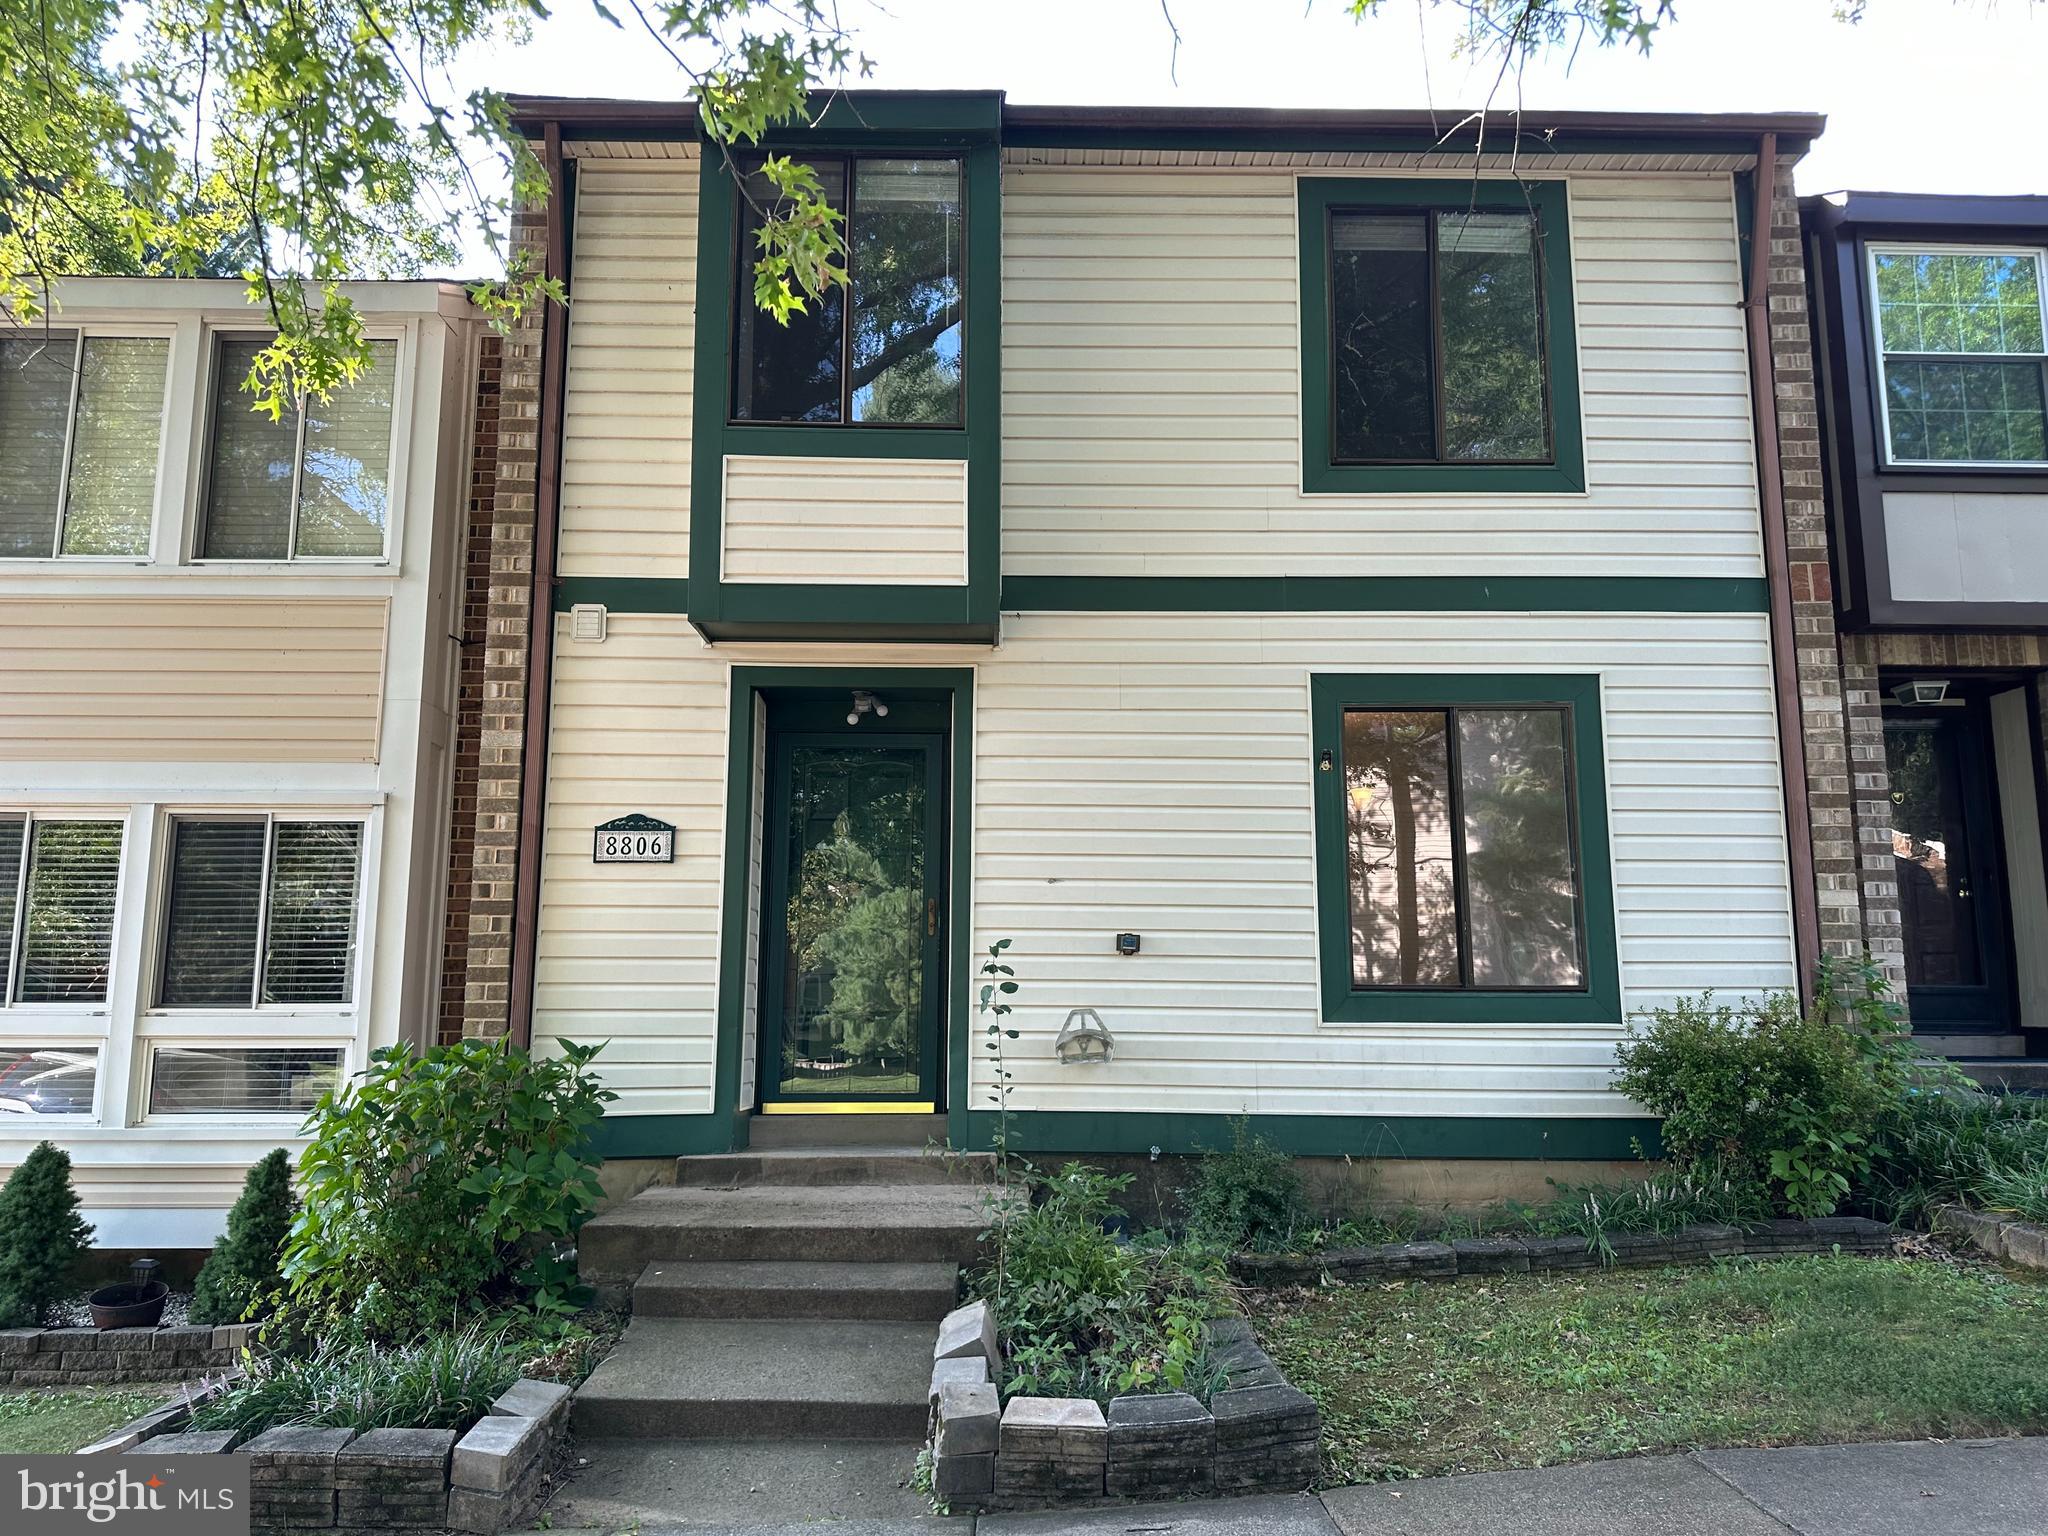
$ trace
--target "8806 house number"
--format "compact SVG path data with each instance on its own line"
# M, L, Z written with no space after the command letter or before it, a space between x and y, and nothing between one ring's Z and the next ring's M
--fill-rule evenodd
M673 863L675 851L675 825L636 813L601 824L594 829L593 861L597 863Z

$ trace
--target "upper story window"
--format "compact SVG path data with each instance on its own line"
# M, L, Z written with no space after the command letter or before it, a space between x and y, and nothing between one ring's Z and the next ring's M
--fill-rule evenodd
M0 557L147 556L155 497L169 349L166 339L39 330L0 339Z
M777 193L759 171L749 177L740 201L732 420L768 423L958 425L962 418L965 193L963 162L956 158L805 156L819 176L827 202L845 216L847 285L834 287L782 326L754 303L751 266L765 212L772 212Z
M158 1002L163 1007L243 1010L263 1005L346 1006L353 1000L362 822L288 821L258 817L182 817L173 822Z
M120 869L123 825L119 820L44 818L23 813L0 813L0 942L0 1005L90 1004L107 1002L114 916Z
M227 335L215 347L205 503L197 553L208 560L377 559L386 552L397 359L396 341L370 341L370 362L353 383L338 386L326 402L314 399L274 420L252 408L242 385L265 338Z
M1339 210L1329 218L1333 460L1334 464L1547 463L1551 455L1545 372L1539 229L1533 213Z
M2048 463L2048 324L2044 324L2044 253L2037 249L1878 247L1869 251L1882 382L1881 396L1887 457L1894 464L2000 465Z

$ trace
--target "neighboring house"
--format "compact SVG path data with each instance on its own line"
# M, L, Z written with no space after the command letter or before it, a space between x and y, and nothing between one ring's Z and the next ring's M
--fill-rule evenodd
M515 113L556 171L558 195L517 222L572 298L508 340L470 916L466 1028L606 1044L608 1154L649 1159L747 1144L767 1116L936 1111L955 1144L986 1144L995 1078L975 1000L986 946L1012 940L1015 1146L1139 1157L1221 1144L1239 1115L1297 1153L1468 1160L1507 1189L1541 1185L1527 1160L1625 1159L1648 1127L1608 1084L1627 1015L1686 993L1792 987L1815 944L1802 796L1789 840L1784 783L1802 774L1791 656L1775 665L1770 583L1785 587L1784 484L1804 485L1796 418L1779 441L1771 357L1750 365L1767 289L1799 291L1790 171L1819 118L1564 114L1441 137L1428 114L1015 108L988 94L854 93L791 140L847 214L851 282L781 328L755 313L747 264L759 211L681 104L519 99ZM1062 1064L1054 1040L1083 1008L1115 1038L1108 1064ZM1776 270L1749 273L1760 156L1779 238ZM1804 367L1803 314L1776 326L1780 367Z
M1829 948L1851 953L1867 945L1902 984L1916 1034L1940 1050L1979 1060L1979 1076L2048 1079L2042 1065L2006 1067L2011 1057L2048 1056L2048 879L2043 872L2044 689L2048 688L2048 218L2048 198L1852 193L1803 201L1828 498L1818 583L1798 595L1810 666L1809 753L1848 767L1816 794L1814 819Z
M62 282L50 321L0 330L0 1066L0 1172L43 1137L67 1149L98 1244L115 1249L210 1244L250 1162L294 1136L321 1091L401 1034L431 1035L439 976L463 528L480 329L461 290L430 282L349 285L371 341L372 365L354 386L272 422L241 389L253 353L271 338L238 282L81 279Z

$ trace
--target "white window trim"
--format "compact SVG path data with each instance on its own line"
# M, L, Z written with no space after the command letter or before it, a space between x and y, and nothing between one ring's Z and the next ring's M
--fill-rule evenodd
M155 1128L178 1126L222 1128L272 1125L295 1133L306 1117L300 1111L244 1110L186 1113L153 1111L149 1104L157 1055L163 1047L232 1050L267 1048L291 1050L332 1050L339 1056L337 1081L344 1082L361 1069L356 1042L330 1031L302 1040L255 1040L223 1034L137 1037L133 1049L134 1072L132 1078L134 1101L128 1123Z
M316 570L325 573L397 574L394 551L403 547L402 510L405 504L407 455L400 448L408 441L412 401L412 375L418 355L413 326L365 325L364 340L395 343L393 396L386 465L387 500L383 549L374 556L299 555L297 549L306 419L301 411L295 448L288 553L284 559L209 557L202 554L211 473L215 418L215 393L222 341L272 338L274 329L234 323L208 323L200 334L195 416L197 432L190 510L182 552L184 563L214 573L272 574Z
M0 570L41 570L60 563L69 568L127 568L147 566L152 562L157 520L163 511L167 461L169 456L178 349L176 324L89 320L81 321L59 316L51 318L49 330L75 333L72 358L72 384L65 425L65 441L58 485L52 552L45 556L12 556L0 560ZM83 343L93 338L162 340L166 342L165 374L158 421L156 462L153 468L150 513L141 550L132 553L103 555L65 554L62 549L80 388Z
M1877 288L1877 259L1882 255L1956 254L1961 255L2028 255L2034 260L2037 276L2037 301L2042 309L2044 343L2048 343L2048 248L2024 243L2004 244L1881 241L1868 243L1865 250L1865 280L1868 298L1866 326L1875 366L1880 435L1879 445L1884 467L1951 469L1985 469L2015 472L2048 469L2048 458L2029 460L1967 460L1898 458L1893 454L1890 424L1886 351L1883 340ZM2048 353L1958 352L1941 356L1959 361L1973 359L2043 360Z
M37 1043L47 1032L43 1026L45 1020L54 1030L84 1020L99 1020L98 1033L104 1037L121 979L119 972L119 922L130 848L130 819L127 809L98 806L50 806L40 801L35 805L0 805L0 815L24 815L22 854L10 889L0 871L0 907L10 919L4 930L7 946L4 989L0 989L0 1031L20 1043ZM27 876L35 826L40 822L112 822L121 826L121 844L117 853L114 921L109 931L107 997L93 1002L20 1003L15 999L23 940L22 919L26 908Z
M167 805L160 808L155 842L161 853L156 863L141 973L144 1000L137 1013L136 1039L176 1038L179 1043L194 1043L205 1031L242 1045L287 1033L299 1044L298 1020L313 1021L314 1039L355 1033L371 978L370 967L375 909L372 899L380 840L378 814L359 805L330 809L314 806L232 808L215 805ZM249 821L261 819L265 827L263 886L260 893L252 1003L246 1008L168 1006L159 1002L168 937L174 825L186 821ZM280 823L345 822L360 826L351 977L351 1003L335 1005L267 1004L254 1000L260 993L269 920L269 886L275 827ZM141 1086L146 1104L146 1073Z

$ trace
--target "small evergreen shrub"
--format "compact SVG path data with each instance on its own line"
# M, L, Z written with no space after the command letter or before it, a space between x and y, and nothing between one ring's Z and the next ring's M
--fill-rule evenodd
M323 1096L306 1125L314 1139L299 1161L303 1202L282 1261L291 1333L302 1334L341 1322L367 1338L402 1342L449 1327L478 1312L515 1305L558 1316L575 1309L574 1265L560 1254L602 1195L588 1137L613 1095L586 1069L599 1048L562 1043L559 1055L537 1059L507 1040L474 1039L417 1052L405 1044L375 1052L365 1073Z
M1309 1220L1301 1180L1293 1159L1250 1130L1247 1120L1234 1123L1230 1148L1204 1152L1196 1162L1194 1175L1180 1197L1190 1232L1204 1240L1241 1250L1269 1251L1288 1247Z
M233 1324L258 1317L271 1307L282 1283L281 1257L299 1205L291 1185L291 1156L280 1147L250 1169L240 1196L228 1215L227 1226L198 1275L189 1317L197 1325Z
M48 1306L67 1289L73 1269L87 1250L93 1229L79 1214L79 1202L71 1183L70 1156L46 1140L33 1148L0 1189L0 1327L30 1327L39 1325Z

